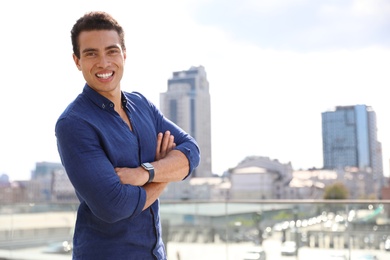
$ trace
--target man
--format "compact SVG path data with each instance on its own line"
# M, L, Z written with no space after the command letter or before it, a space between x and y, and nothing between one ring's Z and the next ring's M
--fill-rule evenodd
M55 129L59 154L62 162L80 200L73 241L73 259L93 260L104 259L114 260L129 259L166 259L166 254L161 235L158 198L169 182L184 180L198 165L200 158L200 152L195 140L181 129L163 116L157 108L141 94L136 92L129 93L122 91L120 86L126 58L126 50L123 29L113 17L103 12L93 12L83 15L74 25L71 32L74 62L83 75L86 83L82 92L66 109L57 121Z

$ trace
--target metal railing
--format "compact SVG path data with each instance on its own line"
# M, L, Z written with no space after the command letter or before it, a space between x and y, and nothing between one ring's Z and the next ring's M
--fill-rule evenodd
M169 260L216 259L234 260L239 259L353 259L365 255L372 255L378 257L373 259L390 259L390 201L371 200L280 200L230 201L161 201L161 218L164 240ZM21 204L0 206L0 259L23 259L27 260L38 259L71 259L71 242L76 215L77 204Z

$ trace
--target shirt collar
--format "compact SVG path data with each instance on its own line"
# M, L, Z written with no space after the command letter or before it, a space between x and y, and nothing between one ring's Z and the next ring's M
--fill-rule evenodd
M108 99L97 92L93 89L86 83L84 87L83 92L90 100L102 109L104 110L109 109L114 109L114 103ZM121 95L122 103L123 107L126 107L127 101L127 99L123 93L123 91Z
M128 100L125 94L122 92L121 95L122 106L125 107L127 106Z

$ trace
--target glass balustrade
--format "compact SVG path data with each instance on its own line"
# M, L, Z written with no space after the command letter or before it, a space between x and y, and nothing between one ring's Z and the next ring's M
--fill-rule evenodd
M324 259L384 259L390 259L390 201L322 200L318 201L292 200L260 200L258 201L161 201L161 219L163 236L169 260L210 260L221 259L225 260L264 259L270 260L285 259L317 260ZM0 206L0 259L37 260L71 259L72 245L72 237L76 215L77 204L61 204L20 204Z

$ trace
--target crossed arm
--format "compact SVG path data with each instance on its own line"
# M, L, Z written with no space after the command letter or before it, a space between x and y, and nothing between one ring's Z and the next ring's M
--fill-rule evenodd
M189 171L189 162L186 156L180 150L173 150L176 145L174 141L174 137L168 130L164 133L159 133L157 137L157 144L155 161L150 163L154 166L155 172L155 176L152 183L147 183L149 176L148 172L146 171L140 166L136 168L114 168L122 184L128 184L136 186L142 186L145 190L147 195L146 202L143 209L144 210L154 203L165 189L169 182L179 181L183 180Z

